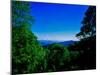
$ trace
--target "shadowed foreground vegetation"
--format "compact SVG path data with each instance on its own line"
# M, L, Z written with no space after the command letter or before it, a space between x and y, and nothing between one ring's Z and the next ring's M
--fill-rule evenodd
M31 29L31 25L34 21L34 20L33 16L30 16L30 12L31 8L29 2L23 2L13 1L12 4L12 74L16 74L31 73L47 72L64 71L80 70L95 69L96 67L96 7L94 6L90 6L87 10L83 19L82 23L82 27L80 28L80 32L77 34L75 35L81 40L77 42L76 42L73 44L68 46L64 46L60 44L55 43L47 46L42 47L38 41L37 42L37 38L34 33L32 33Z

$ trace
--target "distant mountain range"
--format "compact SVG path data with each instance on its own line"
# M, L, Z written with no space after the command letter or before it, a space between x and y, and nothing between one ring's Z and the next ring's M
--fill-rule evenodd
M75 42L77 42L72 40L66 41L60 41L48 40L38 40L39 42L42 46L46 46L54 43L63 44L61 45L67 46L74 43Z

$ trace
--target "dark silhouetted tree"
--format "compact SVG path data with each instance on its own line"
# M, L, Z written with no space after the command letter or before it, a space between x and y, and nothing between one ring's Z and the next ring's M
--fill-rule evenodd
M76 49L82 51L80 58L80 62L82 67L83 66L85 70L85 68L89 69L93 69L96 68L96 7L94 6L89 6L89 7L86 12L85 15L84 19L83 17L82 26L80 32L76 35L80 40L77 45L76 47L78 48Z
M76 36L80 38L81 39L88 38L86 37L91 37L96 35L96 7L94 6L90 6L87 10L85 14L85 17L83 18L82 25L83 25L80 30L80 31Z

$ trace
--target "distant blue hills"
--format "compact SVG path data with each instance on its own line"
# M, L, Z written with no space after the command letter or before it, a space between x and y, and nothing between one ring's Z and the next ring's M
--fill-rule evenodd
M54 43L63 44L61 45L67 46L72 44L76 42L76 41L71 40L65 41L61 41L49 40L38 40L41 45L43 46L47 46Z

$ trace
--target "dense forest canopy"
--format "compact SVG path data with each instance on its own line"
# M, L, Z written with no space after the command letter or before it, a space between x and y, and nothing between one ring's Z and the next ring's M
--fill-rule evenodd
M30 9L31 11L30 2L14 1L12 1L12 73L15 74L31 73L44 72L62 71L77 70L94 69L96 68L96 7L94 6L90 6L87 10L83 19L82 23L82 27L80 28L80 32L77 34L76 35L80 40L81 41L77 41L73 44L68 46L61 45L63 44L55 43L51 44L47 46L41 46L37 39L36 35L30 29L32 25L35 20L35 17L30 15Z
M29 15L30 5L30 3L25 2L13 1L12 4L12 73L25 73L36 72L38 69L37 65L38 66L42 64L43 63L39 63L45 60L43 60L45 57L45 52L41 46L39 44L37 40L37 38L32 32L30 29L31 22L34 20L31 20L33 17ZM39 69L41 69L40 67Z

